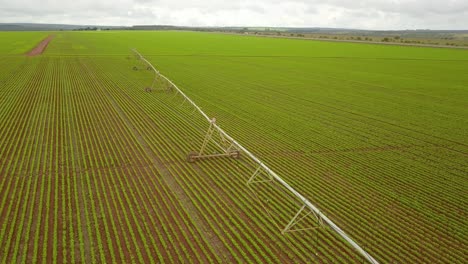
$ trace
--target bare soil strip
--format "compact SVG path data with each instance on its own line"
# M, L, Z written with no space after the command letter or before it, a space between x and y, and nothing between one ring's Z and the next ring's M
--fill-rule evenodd
M48 37L43 40L35 47L30 51L27 54L26 52L26 56L32 57L33 56L41 55L45 50L49 43L54 37L54 35L49 35Z

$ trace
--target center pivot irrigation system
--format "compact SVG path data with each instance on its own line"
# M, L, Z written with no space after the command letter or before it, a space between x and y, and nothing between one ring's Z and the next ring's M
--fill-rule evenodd
M200 159L210 158L225 157L239 158L241 153L253 160L258 167L248 180L246 185L265 182L276 181L285 188L302 203L302 206L286 226L281 232L283 235L289 231L297 231L290 229L301 221L304 217L312 213L316 218L319 225L326 224L345 240L364 257L371 263L378 264L378 261L376 260L362 248L313 204L307 199L287 183L279 176L248 150L230 136L216 124L216 119L208 117L201 109L198 105L197 105L169 79L163 75L147 60L135 49L132 49L137 59L142 61L146 64L148 69L152 69L155 73L155 79L151 87L153 88L156 81L157 76L165 80L171 85L174 90L184 98L184 102L187 101L208 121L210 125L204 139L201 147L199 151L188 153L187 162L194 162ZM223 152L219 154L205 154L206 145L211 141ZM263 172L269 177L266 180L259 177ZM308 210L305 216L299 217L304 210ZM218 135L219 140L214 140L214 135Z

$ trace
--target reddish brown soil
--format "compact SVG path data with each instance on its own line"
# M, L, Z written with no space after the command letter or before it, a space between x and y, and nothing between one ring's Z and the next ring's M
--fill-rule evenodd
M43 40L35 47L30 51L27 54L26 52L26 56L36 56L42 54L45 50L49 43L54 37L54 35L49 35L48 37Z

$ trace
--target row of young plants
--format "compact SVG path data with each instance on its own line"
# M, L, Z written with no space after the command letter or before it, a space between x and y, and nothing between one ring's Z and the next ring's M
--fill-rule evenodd
M2 106L4 125L1 129L2 134L2 160L7 162L2 164L2 170L1 187L4 194L1 206L2 216L2 227L0 235L2 243L2 262L6 262L8 257L17 261L26 261L27 253L37 248L38 240L31 241L29 236L30 230L35 231L41 220L41 212L37 210L36 203L43 198L43 192L36 190L40 181L45 179L38 174L46 169L41 162L47 157L42 146L33 143L42 140L46 141L43 134L37 134L35 129L46 126L40 120L47 114L46 110L40 107L41 101L50 90L34 97L36 83L43 83L45 69L34 74L27 72L22 75L17 75L17 80L12 80L1 88L7 98ZM45 62L35 63L29 68L34 70L36 66L46 66ZM24 254L18 254L19 250Z
M176 247L175 248L177 256L183 256L182 252L178 252L176 251L182 249L184 252L187 251L187 256L190 256L192 254L198 257L202 257L203 259L204 254L199 254L199 249L194 248L194 247L199 244L195 243L188 243L189 248L184 248L184 240L189 239L190 239L190 235L184 232L184 229L180 229L179 233L177 238L180 239L180 243L170 243L172 244L176 244L180 246ZM133 126L133 124L128 124L128 122L125 117L121 117L124 121L123 123L127 126L127 130L128 129L132 132L128 127L129 126ZM180 213L180 218L185 219L186 219L187 216L182 213ZM116 99L112 97L107 96L108 100L114 101ZM114 103L114 107L120 108L121 106ZM112 89L112 87L111 86L107 86L106 85L107 89ZM178 225L182 227L185 225L181 223ZM172 212L172 209L169 209L168 212ZM161 200L164 201L167 199L162 198ZM178 212L181 209L177 208L176 208ZM120 115L121 115L126 113L120 113ZM159 188L154 189L158 191ZM118 113L121 110L117 110ZM133 136L137 137L136 135ZM102 79L101 76L100 79Z
M150 165L148 158L126 127L104 95L100 82L87 70L86 62L73 59L46 58L36 60L25 74L17 76L2 92L8 93L9 99L2 106L0 113L2 117L2 156L0 189L3 193L0 210L3 219L0 231L2 246L1 263L22 262L53 261L74 263L78 261L89 262L123 261L128 262L214 262L217 258L216 253L208 248L200 232L196 231L180 208L177 201L167 189L154 175L158 175L157 170ZM190 239L189 250L183 245ZM126 167L127 163L139 165ZM198 248L203 253L194 253ZM159 199L153 199L159 193Z
M157 119L154 120L172 120L176 118L179 119L181 118L177 116L181 114L174 113L174 110L171 110L171 107L175 106L181 102L176 102L166 102L163 100L161 100L157 103L153 102L158 99L152 97L148 99L148 96L141 92L143 90L141 89L135 89L133 93L137 94L140 98L142 93L146 98L144 103L138 104L136 105L150 106L149 110L153 107L157 107L159 105L163 106L168 104L169 103L170 103L170 106L167 106L167 109L160 111L156 113L158 117ZM166 129L159 129L163 131L168 131L169 135L174 134L170 132L173 131L177 131L178 133L173 135L180 137L180 138L172 140L170 144L173 145L176 141L178 145L179 144L185 145L188 144L183 142L187 142L187 138L184 134L183 136L184 131L182 131L182 128L176 128L169 127ZM245 189L246 187L243 180L235 179L232 180L237 180L237 183L242 183L237 187ZM182 122L186 123L185 124L180 126L182 127L187 126L187 122L189 122L187 119L188 114L186 117L183 117ZM170 116L167 116L163 118L161 115L162 113L166 113L168 112L172 112ZM180 154L172 158L172 160L177 160L177 158L180 159ZM217 169L213 169L213 171L211 171L206 175L214 174ZM181 150L186 152L188 149L186 145L185 147L181 148ZM262 210L258 204L258 209L261 209L256 211L256 213L261 212L262 212ZM200 125L206 129L206 123ZM275 228L274 232L278 234L278 230ZM189 187L190 186L194 186L194 183L190 183ZM191 118L191 122L193 123L193 118L195 117L189 117ZM333 259L338 259L340 258L334 257L330 258ZM140 110L138 114L141 116L141 112ZM310 252L307 252L309 256L307 257L310 257ZM250 201L253 197L249 197ZM160 97L161 94L156 95ZM111 71L104 71L107 72L113 72ZM195 129L195 131L199 130L200 129ZM170 124L169 121L165 121ZM202 140L199 137L198 140ZM250 173L248 172L246 171L245 173ZM193 172L191 173L195 173L197 172ZM186 112L184 115L187 114ZM181 122L180 119L179 122ZM181 140L184 139L186 140ZM252 171L249 172L251 173ZM270 225L271 227L271 222Z
M139 124L141 121L146 119L145 116L141 116L141 111L136 113L139 115L135 117L132 115L128 112L126 112L132 120L132 122L135 126L135 128L139 130L142 127L146 127L150 131L139 132L140 135L144 135L145 139L147 136L145 135L150 134L155 134L155 130L159 131L163 130L160 128L156 128L150 129L152 127L147 125L149 124ZM118 98L115 93L114 96L119 102L125 110L123 111L128 111L127 109L129 101L128 103L128 98ZM151 143L150 148L155 148L153 147L157 144L152 144ZM173 176L172 173L170 176L175 178L176 175ZM118 87L114 89L120 89ZM115 85L110 85L111 87ZM162 177L166 177L168 176L164 176ZM240 259L237 260L241 261ZM211 211L212 210L208 211L211 212ZM121 100L123 99L124 101ZM135 113L130 113L133 114Z
M420 253L419 255L421 255Z
M7 219L14 219L11 225L5 224L0 234L7 237L5 250L7 258L22 259L32 256L31 260L59 258L59 247L71 249L63 256L71 262L76 259L146 261L155 256L160 260L195 262L192 253L200 261L219 260L203 233L163 178L160 166L151 165L151 158L138 138L143 137L153 152L161 155L170 174L193 202L236 261L272 261L283 254L268 247L263 241L274 241L278 248L288 248L286 260L311 261L310 237L295 237L297 246L293 246L280 236L272 221L262 217L247 225L245 218L232 216L244 213L248 216L257 216L263 209L260 204L253 203L254 195L237 191L246 187L244 181L252 172L251 167L233 165L231 159L203 163L195 168L183 162L185 154L200 144L207 123L191 114L193 109L180 106L181 99L170 94L145 93L139 85L147 85L145 78L138 82L124 78L134 72L127 68L101 61L104 66L96 66L92 59L45 59L37 65L33 64L22 78L11 79L9 89L1 90L11 94L11 99L2 109L6 120L14 113L20 118L25 118L25 122L10 122L18 127L10 130L5 122L4 132L16 140L2 146L2 156L13 156L1 165L5 172L15 175L32 173L31 182L13 178L4 179L0 185L7 190L2 207ZM459 261L459 255L443 249L453 245L453 239L441 237L442 249L438 250L430 237L439 237L440 231L424 227L430 226L406 208L393 215L412 223L417 223L420 230L432 235L421 236L410 232L404 222L393 224L381 206L374 207L368 206L363 211L348 202L378 199L380 204L392 202L376 193L385 193L387 189L376 183L369 188L348 192L346 202L332 202L336 199L320 190L330 189L332 185L324 181L312 182L309 176L313 170L316 177L330 170L349 175L356 181L369 180L360 178L364 168L368 174L377 175L380 171L366 165L367 158L353 153L346 155L309 156L296 159L279 158L270 152L270 144L259 135L251 133L252 127L268 126L267 121L256 124L235 123L227 129L260 152L267 162L303 191L317 197L334 219L346 219L339 224L350 228L352 235L363 241L375 240L367 246L385 260L408 261L410 255L436 262L433 256L440 252L442 261ZM74 195L70 197L68 204L76 207L70 212L62 200L63 214L70 224L70 231L62 233L64 243L70 246L53 245L47 234L50 229L59 237L61 224L58 220L58 177L63 176L62 186L70 178L60 165L65 159L60 153L68 153L67 162L72 180L67 183L73 186ZM324 245L317 250L324 259L346 262L352 253L336 253L336 236L319 232L320 240ZM167 208L177 208L179 216L162 214L165 220L156 221L150 212L163 207L154 201L163 201ZM390 158L391 154L375 156L375 164L383 167L392 163L396 173L403 173ZM287 133L275 131L275 138L299 144L308 137L293 137ZM291 215L291 210L283 201L273 208L282 213L279 219L285 222ZM19 230L23 234L34 233L25 248L13 234ZM383 142L376 135L357 126L355 132L373 138L375 147ZM406 161L412 157L422 157L427 153L419 149L411 149L403 153ZM400 241L418 241L433 253L428 256L412 244L402 245ZM159 242L147 234L155 231L158 224L164 228ZM24 197L29 199L28 208L18 201L9 205L10 197ZM35 133L32 139L38 139L42 144L27 144L19 140ZM176 226L189 226L187 234L167 223L181 218ZM369 234L361 227L367 225L386 227ZM112 213L120 208L126 208L115 221ZM415 175L423 174L425 167L411 168ZM188 238L191 242L187 246L172 248L167 245L184 244ZM344 125L338 128L352 135L351 127ZM318 148L331 149L327 144L317 141ZM260 196L268 196L267 189L259 189ZM385 236L405 231L410 235ZM112 240L117 234L123 234L123 240ZM154 195L162 191L166 193L153 200ZM37 212L36 203L46 205ZM75 252L75 236L80 245ZM26 89L13 89L22 83ZM345 185L346 181L338 179L338 185ZM137 256L131 256L127 250L135 251ZM331 163L341 165L337 171ZM40 111L29 111L33 105ZM356 164L345 170L347 163ZM217 200L217 195L230 198ZM21 131L23 136L17 138L17 131ZM72 145L69 150L59 146ZM313 161L315 166L303 166ZM59 101L68 99L66 106ZM16 222L18 218L29 223ZM207 193L214 185L216 190ZM198 241L206 244L200 248ZM242 121L244 113L238 113ZM38 86L41 92L36 97ZM231 176L228 171L237 171ZM325 115L322 122L330 118ZM400 204L405 201L397 197ZM84 212L84 219L78 211ZM349 225L347 219L354 219ZM91 244L90 251L85 244Z
M0 175L13 175L0 178L0 190L5 194L0 201L0 214L5 221L0 226L2 261L51 258L65 259L73 263L77 260L123 259L127 262L146 260L150 255L167 262L192 261L185 249L195 252L201 248L193 246L174 249L166 244L201 241L203 254L198 254L197 260L219 261L204 233L166 179L160 166L150 165L153 156L146 150L148 143L152 152L162 155L169 172L187 195L237 261L259 259L242 250L251 243L274 242L277 248L288 248L285 260L310 261L310 237L297 237L297 250L275 232L273 221L255 218L263 209L248 192L238 192L245 186L234 178L250 175L250 167L234 166L231 160L209 161L193 167L181 163L187 151L198 147L207 124L191 115L192 109L179 107L180 101L170 95L145 93L133 82L124 80L129 73L121 68L125 63L111 57L99 60L103 67L92 68L95 60L45 59L11 60L2 56L0 63L11 66L19 74L0 74L0 88L0 119L7 120L0 131L5 137L1 142ZM358 76L369 75L362 60L352 64L357 67L335 69L339 60L301 58L172 57L156 57L175 80L190 92L190 96L217 118L230 134L251 149L303 193L308 194L342 227L382 260L402 262L463 262L463 243L466 239L463 190L466 148L455 140L447 141L441 129L430 133L420 133L428 124L408 118L415 125L410 128L383 122L392 117L393 106L406 105L408 113L417 112L421 105L408 105L409 99L419 101L417 90L408 92L405 97L395 97L388 85L395 86L402 80L419 79L414 85L429 85L431 97L440 75L426 76L411 75L412 71L402 72L397 81L389 74L369 77L365 84ZM96 47L77 35L59 34L49 48L60 53L73 53L83 45L89 54L102 51L96 34L91 38ZM327 245L318 251L329 261L346 258L347 254L333 252L336 237L319 233ZM62 222L65 218L67 230L61 233L57 195L65 189L69 198L62 200ZM269 260L282 254L262 245L251 248L261 251L261 257ZM285 203L271 206L281 213L277 218L286 222L291 210ZM62 236L62 245L51 246L50 238L40 235L53 228L54 236ZM364 153L359 151L386 145L409 148ZM159 217L152 214L164 204L156 201L164 201L165 208L182 208L174 215L173 209ZM56 104L37 106L40 102L46 104L63 96L68 100L59 112ZM320 87L332 87L345 86L329 98L327 92L316 93ZM189 226L187 234L166 223L182 218L176 226ZM453 121L453 117L436 109L431 112L437 121L442 115ZM246 224L246 217L230 217L242 213L259 222ZM160 240L145 233L162 230ZM267 197L269 189L258 189L258 196ZM299 92L306 99L314 96L313 102L297 100ZM375 66L394 72L385 62ZM227 193L226 198L211 204L211 200ZM375 107L365 99L370 97L381 106ZM68 164L68 174L59 166L61 162ZM114 221L112 213L125 208ZM434 79L432 84L421 81L421 77ZM141 121L141 112L153 115ZM120 112L133 115L126 118L116 109L124 105ZM238 230L254 232L246 234L234 234ZM145 144L138 138L149 134ZM143 77L137 85L148 85ZM27 182L20 175L31 175ZM364 230L365 225L377 228ZM129 249L139 256L130 256ZM73 94L62 93L64 88ZM64 86L61 79L69 79ZM435 102L444 109L443 102ZM73 110L73 118L66 114Z
M154 134L155 132L148 131L144 134L147 135L148 133L150 134ZM180 156L176 157L178 158L174 158L176 159L180 159ZM163 129L159 129L157 130L164 131L164 129ZM160 144L168 144L164 142L162 143ZM141 111L140 113L137 114L142 115ZM168 141L168 139L167 137L165 141ZM175 141L171 140L172 143ZM148 126L146 123L146 127ZM169 145L168 147L167 149L169 149ZM212 210L207 211L209 212ZM137 118L136 120L138 120ZM165 149L167 148L163 148ZM141 120L141 117L140 118Z
M366 171L362 171L357 170L354 172L351 171L351 175L353 175L354 181L362 182L364 180L362 176L367 174L372 173L372 175L380 175L385 170L385 166L392 165L394 165L391 167L396 167L396 163L393 163L392 161L385 158L382 158L382 162L375 162L369 167L368 163L368 159L366 163L366 161L362 154L356 153L356 155L352 154L351 153L351 158L345 157L345 159L336 161L337 160L333 160L333 162L338 162L337 164L342 168L346 168L348 162L352 164L358 164L360 168L361 167L367 168ZM415 254L408 254L417 258L418 257L425 254L429 254L433 256L437 256L440 251L439 247L437 244L438 241L434 241L434 237L438 237L441 235L444 237L453 244L455 242L451 236L453 235L449 234L445 234L441 232L436 232L438 233L435 233L431 236L425 236L425 240L431 245L428 249L426 246L423 250L428 252L426 252ZM416 178L419 179L419 184L423 184L427 177L428 176L424 174L424 166L425 166L424 162L427 164L427 161L422 162L424 161L417 162L422 165L423 165L423 167L417 168L416 166L413 170L410 166L414 163L410 161L413 156L414 158L413 149L410 150L405 152L404 155L407 156L408 167L412 169L410 169L412 174L413 173L420 176ZM419 235L421 238L422 234L426 234L431 225L433 226L436 224L432 223L432 224L427 222L427 221L421 222L422 221L422 219L420 213L415 212L417 213L411 213L411 218L420 220L416 222L420 222L422 224L417 226L420 230ZM379 184L375 183L373 187L383 193L388 193L388 191L390 191L395 188L395 184L389 185ZM228 105L229 103L233 104L237 102L231 98L230 102L226 99L221 98L216 98L220 100L216 102L224 106ZM235 131L239 126L238 124L234 124L229 127L228 131L233 131L233 134L235 134L237 139L237 134L242 134L243 132L241 131L237 133ZM400 241L400 235L399 228L397 228L393 233L389 233L394 237L396 241ZM271 122L269 126L268 122L262 123L261 124L262 120L259 120L258 125L252 124L253 127L271 127ZM376 140L376 143L381 143L383 142L383 138L379 137L376 136L375 132L365 136L373 139L377 138L377 139L381 138L380 142ZM202 96L200 97L209 98L210 94L212 94L213 89L209 89L213 86L205 86L207 91L210 91L210 93L206 93ZM398 142L401 133L402 132L397 130L397 131L393 133L393 138L395 138ZM392 175L388 175L386 176L390 178L383 178L383 180L388 179L393 181L393 179L399 179L397 178L399 177L394 174ZM396 222L398 223L393 223L394 227L396 225L397 227L401 225L401 224L405 225L403 231L406 227L406 229L412 229L412 227L408 226L404 223L400 223ZM395 221L391 219L396 219L399 217L396 215L394 215L394 218L389 217L391 218L384 219L381 221L387 221L392 222ZM401 203L398 207L404 207L407 212L411 212L412 210L411 209L407 209L405 204ZM286 140L291 140L292 137L289 135L282 135L283 139ZM243 100L251 100L252 96L245 96L245 98L242 94ZM238 111L238 107L233 106L229 109L235 112ZM209 74L211 73L206 73L210 76L202 79L207 80L209 79L211 83L212 75ZM281 112L287 112L282 110L283 111L280 111L276 112L274 116L277 117L281 115ZM349 173L347 169L343 171L342 170L343 176L346 172L346 175L350 175L350 171ZM405 242L410 243L411 243L412 239L410 239L411 235L408 239L404 239ZM336 122L336 124L348 124L347 123L345 119L343 122ZM280 168L284 168L284 165L281 164L280 166L277 166L278 170L283 170ZM372 200L371 196L367 196L366 200L368 201L372 201ZM454 252L453 252L451 257L456 257L458 253ZM246 93L253 90L255 91L259 91L261 89L255 90L257 89L254 89L246 91ZM384 210L382 207L382 211L383 215L387 214L388 216L388 213L383 211ZM298 166L300 162L294 162L296 165L296 167L300 167ZM297 145L298 145L298 147L301 142L300 140L299 142L300 137L299 137ZM244 142L249 142L248 145L249 143L254 140L250 140L248 139ZM329 148L328 144L327 144L322 147L325 148ZM184 80L188 83L190 78L188 78ZM409 170L404 170L403 173L408 173ZM217 111L219 109L215 107L213 111ZM339 129L341 129L345 128L346 129L352 129L350 128L346 128L346 125L342 128ZM288 171L284 169L283 169L286 173L286 175L288 175ZM397 168L394 173L399 173ZM185 69L182 64L182 66L178 64L179 68L180 66ZM190 75L190 70L188 70L188 75ZM406 246L401 246L404 248L409 248ZM300 175L307 175L307 173L305 174L297 174ZM327 160L323 160L322 162L327 162ZM324 206L324 208L328 208L328 206ZM303 111L299 108L298 106L299 111ZM379 181L382 177L379 176ZM409 196L408 199L411 199L411 196ZM266 146L270 148L271 145ZM428 199L433 199L430 197L428 197ZM245 118L240 118L240 120L244 119ZM297 138L295 137L294 136L293 140ZM395 130L395 127L391 129ZM293 181L296 179L290 179ZM303 139L303 143L305 139L306 138ZM300 185L298 186L304 186L302 185L298 184ZM226 102L222 101L226 100ZM264 149L267 147L263 147ZM289 170L289 174L291 174L290 172ZM426 191L430 191L430 189ZM293 117L291 118L294 118L294 114ZM355 209L354 207L351 208ZM287 128L286 131L288 131ZM306 111L309 112L311 111ZM250 134L249 137L251 136ZM388 143L388 138L387 141ZM388 154L383 154L386 155ZM386 156L381 156L384 157ZM364 174L362 173L365 172ZM389 173L384 173L387 174Z
M132 239L137 246L137 240L145 239L148 234L148 229L145 229L145 234L138 227L138 235L132 233L137 231L134 226L139 227L139 223L144 223L144 221L142 222L137 221L137 216L134 215L138 212L143 213L143 211L148 211L140 209L134 210L138 208L137 204L145 205L145 203L140 202L134 204L135 206L133 209L127 206L125 210L121 210L126 214L130 214L133 218L134 221L131 228L129 223L128 225L129 220L129 216L127 215L124 216L124 219L129 227L128 229L132 235ZM91 82L96 84L94 86L94 91L98 94L101 101L98 105L105 105L109 108L103 111L106 113L112 114L111 118L114 119L114 124L121 124L120 120L116 120L116 114L114 110L113 112L112 106L105 97L105 96L99 86L99 84L95 79ZM140 200L144 197L140 190L146 191L142 186L146 185L138 186L129 189L128 194L125 191L122 195L125 197L125 201L134 201L135 197L134 192L139 193L139 198ZM132 186L128 184L128 180L125 174L120 174L118 179L121 183L121 187L128 186ZM148 245L144 241L140 241L138 248L148 248ZM184 260L180 258L184 255L176 251L175 259L179 259L182 261ZM170 241L165 243L169 245L178 244L171 240L171 236L172 235L168 234L169 240ZM157 211L157 208L161 208L161 206L153 207L152 210ZM127 146L123 147L123 146L117 151L125 150ZM92 76L88 69L86 71L88 75ZM111 144L102 144L108 147L113 145ZM126 143L130 146L135 144L135 142L132 144ZM150 195L146 192L145 196L147 197ZM133 199L130 199L128 195L132 196ZM139 175L136 172L134 177ZM102 131L106 131L103 126ZM156 226L153 222L151 226ZM148 256L151 253L146 252ZM125 185L122 181L127 183ZM131 136L128 133L127 136ZM120 204L124 204L122 201ZM143 219L147 221L149 219ZM81 63L86 63L85 61ZM112 141L109 140L108 143ZM151 220L153 218L148 218ZM148 186L148 183L145 184ZM156 245L152 245L153 247ZM134 180L136 179L131 178ZM127 156L130 157L130 155ZM112 193L112 191L109 192ZM86 67L88 66L83 66ZM110 135L109 138L110 140ZM107 164L110 165L112 164Z

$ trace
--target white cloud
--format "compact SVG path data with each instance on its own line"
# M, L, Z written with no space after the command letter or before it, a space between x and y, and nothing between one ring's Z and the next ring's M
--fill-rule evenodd
M54 23L122 25L147 24L168 24L186 26L280 26L303 27L330 27L376 29L411 29L420 28L443 29L468 29L468 0L363 0L359 1L339 0L258 0L254 1L190 0L85 0L44 0L40 1L28 0L0 0L0 22L31 22Z

